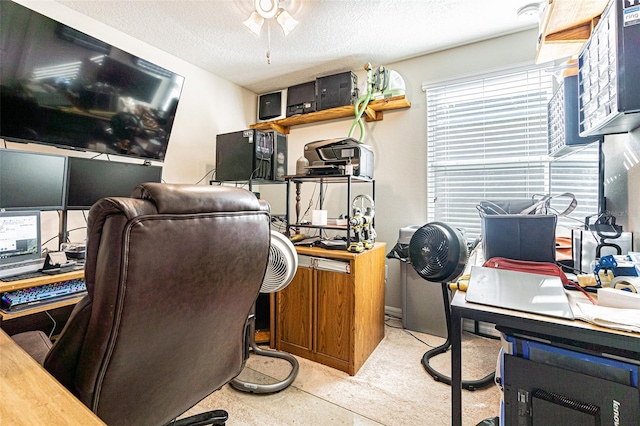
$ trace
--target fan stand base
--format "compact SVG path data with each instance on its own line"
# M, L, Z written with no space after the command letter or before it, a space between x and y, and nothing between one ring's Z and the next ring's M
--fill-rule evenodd
M450 307L448 301L449 297L446 283L442 283L442 291L445 314L446 318L447 332L447 337L445 343L426 352L422 358L422 364L426 371L432 376L435 381L439 381L451 386L451 378L438 372L432 367L429 364L429 360L435 356L446 352L450 347L451 320ZM464 389L471 391L488 386L494 383L495 375L495 371L481 379L465 381L463 380L461 384Z
M278 392L290 386L296 377L299 369L299 364L296 358L290 354L285 352L274 350L268 350L258 347L255 340L255 314L250 317L249 332L249 344L252 352L258 355L283 359L289 362L292 368L290 374L282 381L270 384L260 384L245 382L236 378L229 382L232 387L239 391L251 393L265 394Z

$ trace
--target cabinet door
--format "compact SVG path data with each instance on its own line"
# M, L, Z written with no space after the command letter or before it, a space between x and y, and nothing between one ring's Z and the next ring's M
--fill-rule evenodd
M313 310L312 299L313 294L312 290L313 286L314 271L309 268L299 267L294 278L288 286L277 294L277 328L276 332L278 349L292 352L300 354L296 349L312 350L312 314Z
M346 361L350 361L353 315L353 287L351 274L325 271L316 271L316 334L315 349L317 353Z

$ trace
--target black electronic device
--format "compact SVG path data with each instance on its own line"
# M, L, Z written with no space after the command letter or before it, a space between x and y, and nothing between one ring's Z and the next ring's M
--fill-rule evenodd
M508 425L514 424L526 426L560 424L606 426L604 425L636 426L640 413L638 388L614 380L601 378L587 373L583 373L510 355L504 355L504 373L502 377L504 388L504 415L502 421ZM576 358L571 366L578 367L581 361Z
M136 186L141 183L152 182L161 182L162 166L147 165L76 157L68 157L68 172L65 209L70 210L88 210L96 201L106 197L129 197Z
M419 276L426 281L425 285L440 283L447 328L447 338L443 344L424 353L421 361L424 368L435 380L451 385L451 378L437 371L430 363L430 359L447 351L451 346L450 338L451 332L451 313L449 302L448 283L456 280L464 271L469 255L465 238L457 229L442 222L430 222L417 229L412 236L409 245L409 253L411 264ZM463 388L469 390L474 390L494 383L495 371L483 378L475 380L468 380L460 382Z
M67 157L65 156L9 149L0 149L0 209L9 210L27 210L31 209L44 210L62 210L64 206L67 166Z
M347 72L316 78L316 106L318 111L336 107L351 105L355 104L358 98L357 77L353 72Z
M285 118L286 115L287 89L260 95L258 97L258 111L257 118L258 122L261 122Z
M24 309L31 308L73 298L77 298L86 293L86 282L82 279L73 279L40 286L17 290L3 293L0 299L0 306L3 311L8 312L17 312Z
M316 111L316 80L310 82L304 83L289 87L287 91L287 103L286 116L288 117L301 114L304 114Z
M273 131L264 131L252 129L216 135L216 181L271 181L283 179L277 177L279 167L277 163L281 153L286 152L286 135ZM286 166L280 171L286 173ZM282 163L286 165L286 155Z
M309 164L308 169L310 174L319 175L352 175L372 179L373 175L374 159L373 152L370 146L363 144L352 138L335 138L333 139L321 140L308 143L304 146L304 157L308 160Z
M3 38L2 57L3 65L0 77L0 137L11 141L41 143L71 149L137 157L160 161L164 160L183 83L183 77L16 3L4 0L0 5L0 15Z
M274 131L272 131L273 147L273 155L271 161L271 180L278 181L284 181L284 176L287 176L288 148L288 140L287 135Z

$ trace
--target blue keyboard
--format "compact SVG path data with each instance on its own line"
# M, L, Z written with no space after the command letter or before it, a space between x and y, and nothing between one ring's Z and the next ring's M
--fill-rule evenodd
M14 312L40 305L52 303L81 296L86 290L86 286L83 279L74 279L56 283L46 284L41 286L22 289L3 293L0 302L0 307L7 312Z

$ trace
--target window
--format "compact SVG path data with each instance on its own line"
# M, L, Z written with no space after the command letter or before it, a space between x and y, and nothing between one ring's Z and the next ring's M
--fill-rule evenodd
M539 68L510 72L462 81L456 81L436 86L424 86L427 102L427 137L428 221L442 221L458 227L464 231L468 241L480 236L480 220L476 206L480 200L501 200L525 198L538 194L556 193L583 188L582 179L595 180L595 191L586 191L591 198L587 206L597 205L597 170L598 154L586 154L578 160L570 162L571 167L553 167L548 154L547 117L547 104L553 93L553 74ZM586 173L581 161L587 161L591 170ZM578 206L585 205L580 198ZM595 174L591 172L595 161Z

